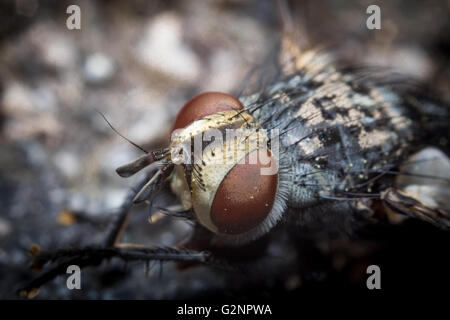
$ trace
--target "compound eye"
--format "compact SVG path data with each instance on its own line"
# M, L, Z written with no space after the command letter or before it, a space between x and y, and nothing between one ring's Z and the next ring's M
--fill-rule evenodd
M275 160L268 149L260 149L250 153L235 166L231 169L220 184L211 207L211 220L215 225L220 233L231 234L239 234L250 230L262 223L271 210L274 203L278 182L278 175L273 168ZM251 158L254 163L250 162Z
M241 102L235 97L226 93L214 92L206 92L196 96L187 102L178 113L172 131L178 129L184 128L191 123L208 115L224 111L233 110L239 110L243 109Z

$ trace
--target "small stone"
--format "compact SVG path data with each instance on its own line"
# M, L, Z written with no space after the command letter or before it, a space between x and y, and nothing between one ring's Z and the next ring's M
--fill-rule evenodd
M142 117L135 122L129 130L128 134L130 139L138 143L144 143L161 136L163 132L166 133L167 127L167 114L159 110L148 111L150 112L145 113Z
M26 158L27 162L33 166L38 167L43 166L48 160L48 156L45 149L44 149L42 145L36 142L32 141L33 142L24 142L22 145L26 155Z
M87 196L79 192L77 193L72 193L68 199L68 204L67 206L72 209L70 210L77 211L84 211L86 208L88 204L88 201Z
M39 255L42 250L40 246L37 244L32 244L29 249L28 251L28 255L34 257Z
M76 66L78 52L74 43L67 37L67 33L59 31L60 28L51 23L39 23L31 28L27 37L38 50L39 58L47 65L59 70L70 70Z
M54 157L54 162L57 167L63 175L69 178L74 178L78 175L79 175L81 169L80 165L80 161L79 159L74 153L66 151L59 151Z
M39 111L40 112L48 112L55 111L57 108L58 103L55 95L52 90L51 91L48 87L42 86L38 87L38 88L31 90L31 96L35 110Z
M3 237L7 235L11 232L11 225L9 221L2 218L0 218L0 237Z
M77 220L75 215L72 211L68 210L62 210L57 217L57 221L60 225L64 226L68 226L73 225L76 221Z
M115 71L115 66L111 58L103 54L99 53L95 53L87 57L83 69L85 79L88 83L95 84L103 84L112 79L114 75Z
M153 19L144 32L144 34L138 45L136 54L139 61L150 69L161 73L176 80L184 82L192 82L196 80L200 74L200 68L201 64L196 54L183 43L182 36L183 28L179 17L171 13L164 13Z
M26 114L32 112L33 108L33 103L29 93L28 89L19 83L11 82L5 89L2 100L3 112L4 112L10 115L15 115L17 116Z
M108 188L103 190L104 206L105 210L119 208L122 204L126 195L127 191L126 189L120 188Z

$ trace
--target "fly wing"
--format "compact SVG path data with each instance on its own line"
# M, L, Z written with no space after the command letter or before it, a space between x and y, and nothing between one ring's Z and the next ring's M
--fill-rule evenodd
M413 196L402 190L391 188L389 188L381 193L381 197L384 201L384 205L390 214L399 214L423 220L443 229L450 229L450 212L443 208L438 206L433 208L423 202L423 198L417 195ZM389 219L393 219L392 215Z
M386 208L391 221L398 221L396 214L400 214L421 219L442 228L450 229L450 161L446 154L438 149L429 147L424 149L410 157L406 163L402 165L400 173L396 178L396 187L391 187L380 193L382 199Z
M277 7L282 27L282 34L278 59L280 65L280 69L283 74L288 75L295 73L299 69L298 65L302 55L309 47L307 34L300 18L302 16L297 12L299 8L285 0L277 1Z

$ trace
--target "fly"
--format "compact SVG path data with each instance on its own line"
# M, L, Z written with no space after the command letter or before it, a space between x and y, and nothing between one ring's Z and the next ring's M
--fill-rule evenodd
M376 80L368 87L368 81L353 73L345 72L335 68L325 55L307 52L297 58L297 71L287 75L261 92L239 99L223 93L211 92L198 95L185 104L175 120L170 148L144 155L135 161L118 169L118 173L123 176L134 173L157 160L164 164L137 195L158 182L163 184L162 174L182 203L182 212L189 211L197 223L211 232L211 244L232 245L247 243L264 235L285 218L304 224L313 219L326 221L328 215L338 215L341 221L325 228L351 225L350 221L359 218L371 218L377 214L375 208L380 201L394 221L397 214L419 218L443 228L449 228L448 206L438 191L430 197L434 200L425 205L423 195L411 193L411 185L422 185L421 178L449 185L450 177L434 175L423 171L423 163L433 162L445 173L449 160L443 152L434 152L434 159L423 159L416 145L429 141L431 120L435 126L447 126L448 108L434 103L426 109L408 93L400 95ZM250 134L233 141L236 147L231 149L224 130L250 128ZM174 163L173 159L180 157L184 159L193 157L196 146L189 144L197 138L201 138L199 163ZM209 144L202 139L215 129L220 137ZM262 174L262 169L274 163L277 170L268 175ZM231 161L219 164L215 159L226 159L232 153ZM258 160L251 165L247 161L253 154ZM262 162L257 156L263 156L269 161ZM413 177L415 181L405 181L405 177Z
M35 253L34 267L39 268L52 261L58 265L32 281L22 292L29 296L44 283L58 275L69 264L78 264L81 268L115 256L127 261L176 261L180 263L199 263L228 268L235 267L230 256L239 249L251 247L257 240L286 235L293 225L323 232L348 231L360 224L382 219L395 223L406 217L421 219L443 229L450 228L450 162L444 150L449 139L450 110L445 104L436 102L417 92L406 89L396 91L386 77L372 77L366 69L337 67L328 54L311 50L300 50L291 37L284 36L279 62L280 76L256 93L238 98L226 93L208 92L200 94L188 101L179 112L172 127L170 145L163 149L150 152L129 141L145 153L138 159L117 169L120 177L128 177L147 167L151 167L128 195L101 245L82 249L65 249L55 252ZM149 195L160 192L167 185L179 201L177 210L160 208L166 216L180 217L193 222L193 235L188 241L171 248L149 247L137 244L123 244L120 240L133 204L147 199Z

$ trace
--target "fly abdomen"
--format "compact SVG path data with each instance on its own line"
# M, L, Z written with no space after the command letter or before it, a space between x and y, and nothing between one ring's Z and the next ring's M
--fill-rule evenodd
M445 126L448 122L448 109L444 106L416 100L406 91L397 92L392 89L392 85L376 79L370 79L367 74L352 73L350 68L340 70L335 68L327 56L317 55L309 59L307 63L299 66L295 72L268 87L265 91L243 99L245 106L266 130L278 129L280 148L280 162L287 163L286 175L279 178L289 183L289 206L293 208L308 208L330 204L336 204L349 200L372 199L379 198L379 192L394 184L392 174L404 160L429 141L425 128L433 127L426 123L431 118L439 119ZM444 131L442 140L448 138ZM435 126L431 131L439 130Z

